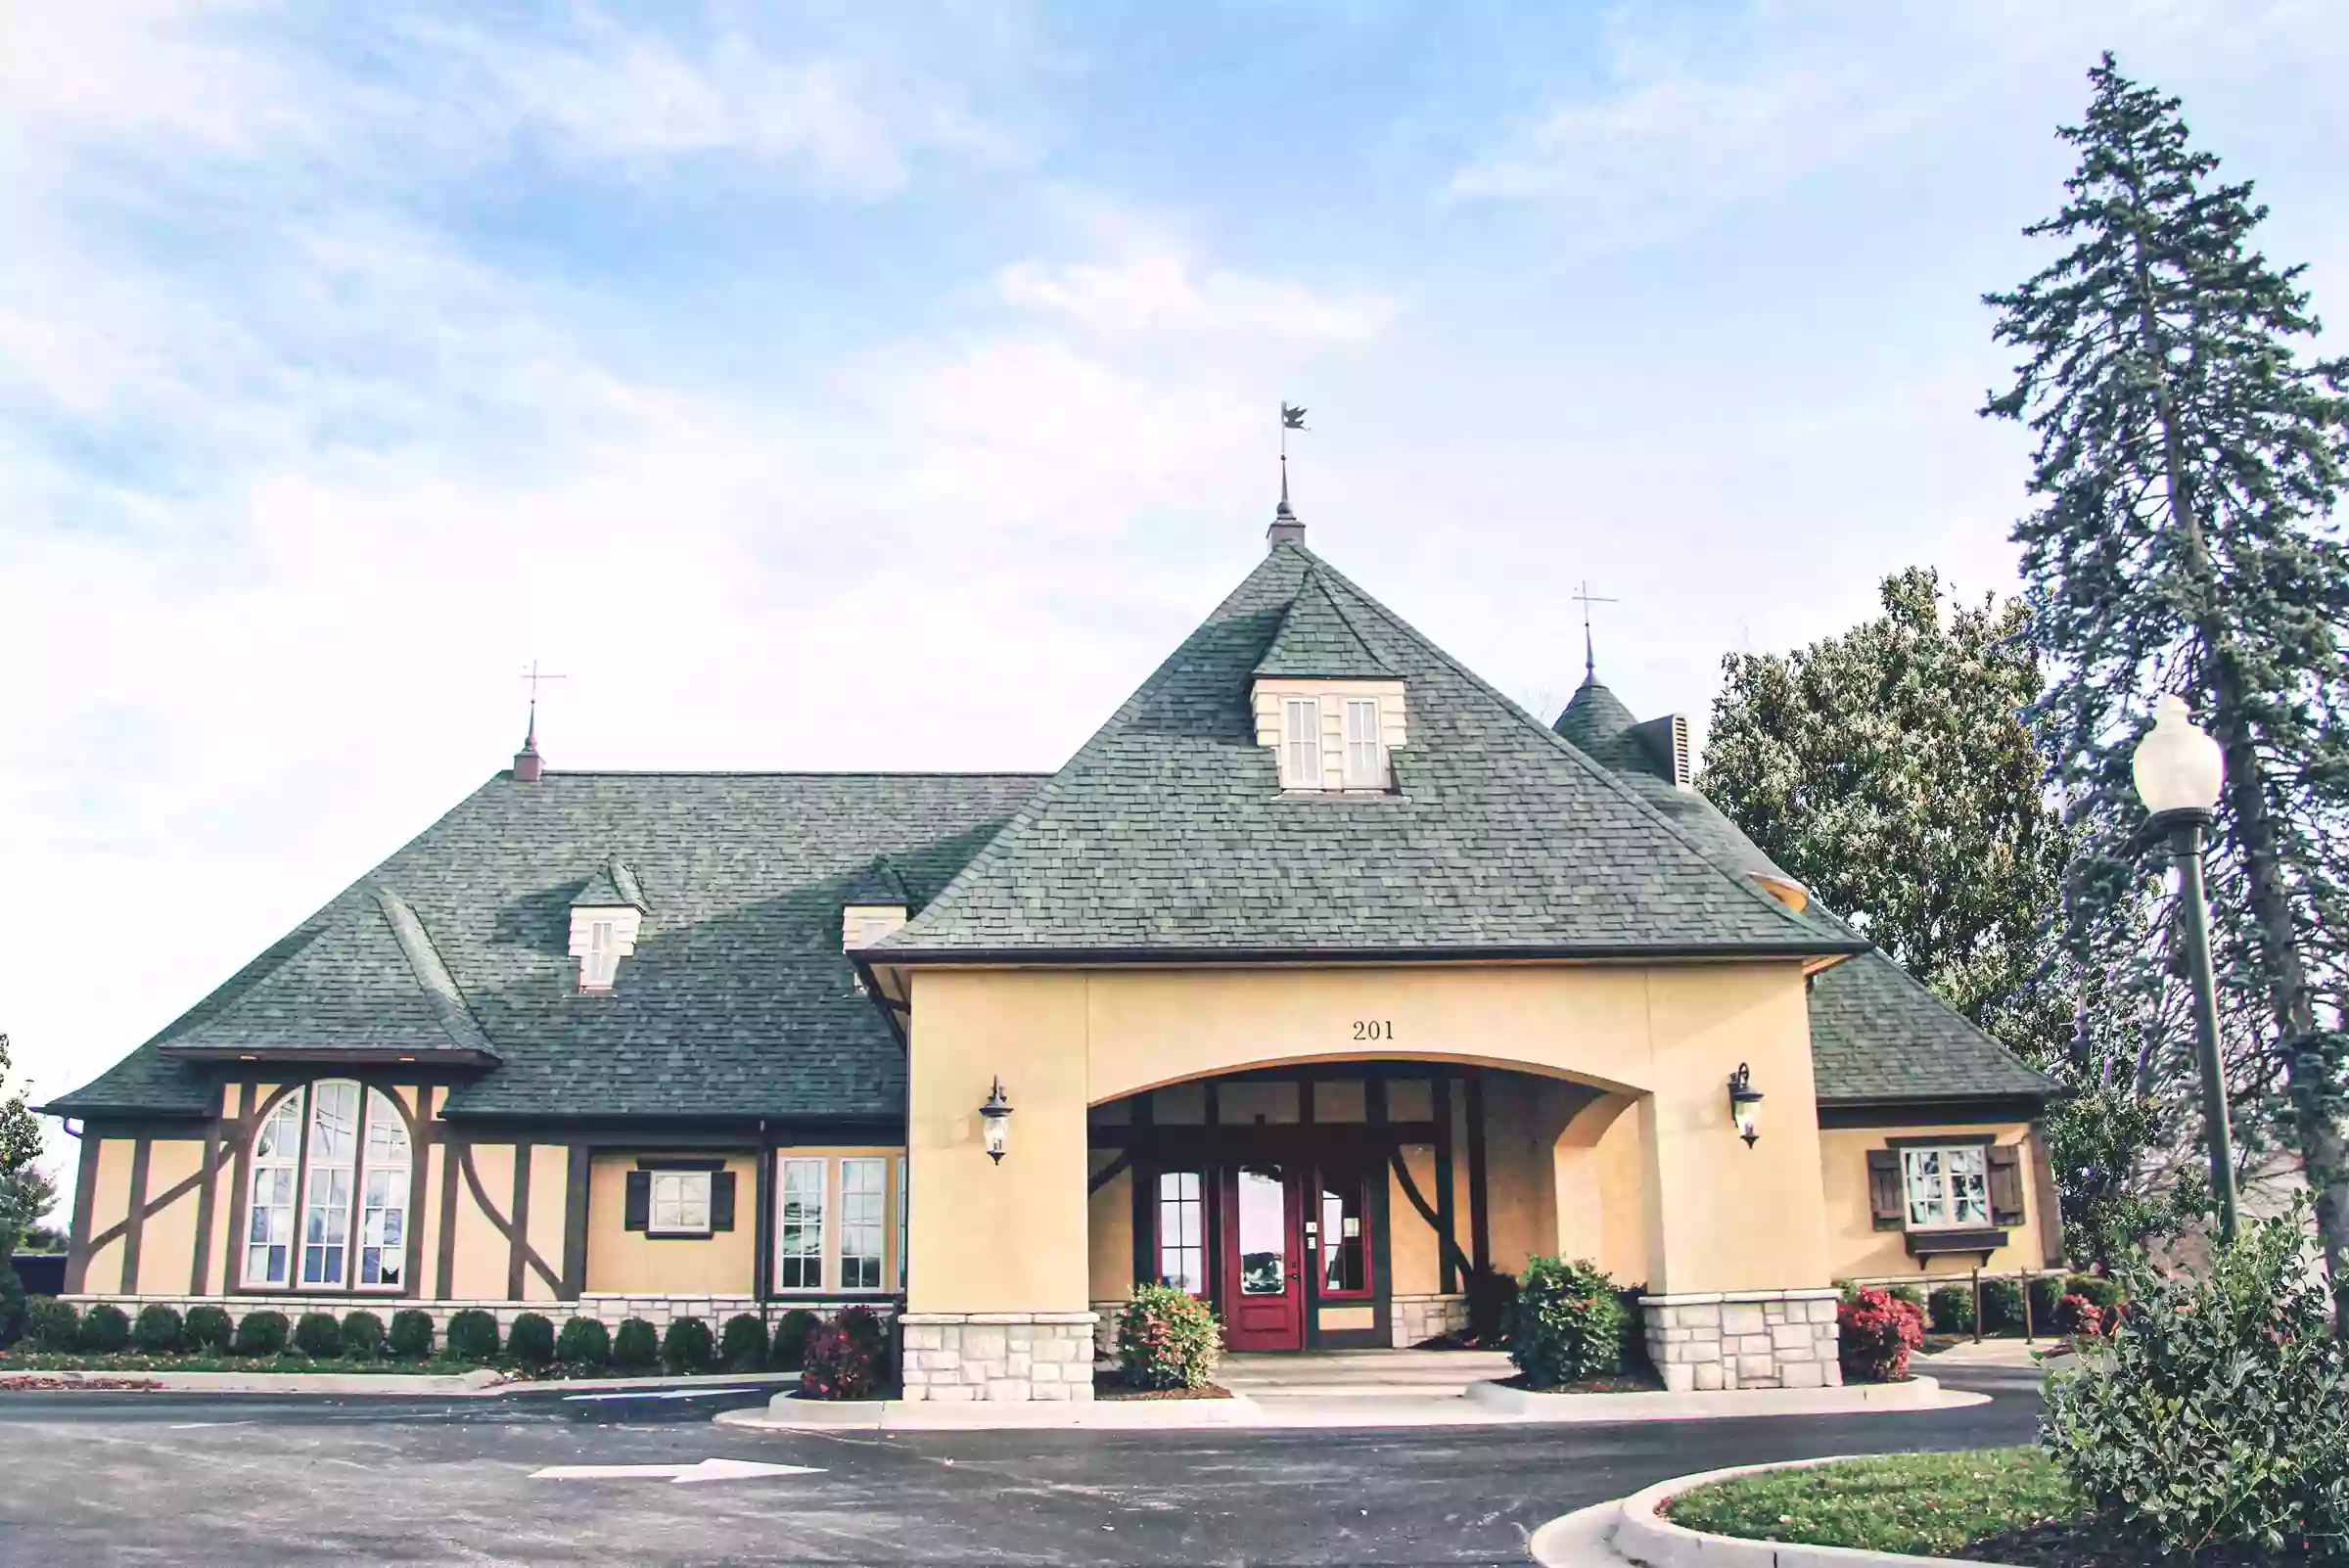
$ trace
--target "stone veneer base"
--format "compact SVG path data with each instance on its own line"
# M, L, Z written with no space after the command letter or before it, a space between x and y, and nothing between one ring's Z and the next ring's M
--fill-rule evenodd
M1837 1290L1819 1289L1656 1295L1641 1298L1644 1333L1651 1360L1669 1392L1708 1392L1744 1389L1841 1387L1842 1381L1838 1352Z
M361 1308L375 1313L387 1322L398 1312L417 1308L432 1316L438 1333L445 1333L450 1316L461 1310L485 1310L498 1319L502 1333L524 1313L540 1313L558 1325L573 1315L595 1318L615 1329L628 1317L640 1317L662 1331L679 1317L701 1317L716 1332L731 1315L759 1313L758 1301L750 1294L681 1294L673 1295L588 1293L575 1301L428 1300L357 1293L198 1295L184 1294L130 1295L99 1292L67 1295L61 1298L80 1308L104 1302L118 1306L133 1318L145 1305L163 1304L183 1313L196 1304L219 1307L237 1318L254 1311L276 1310L295 1319L305 1312L330 1312L339 1316ZM827 1316L852 1303L868 1306L886 1320L895 1314L896 1303L886 1299L877 1301L769 1300L765 1314L770 1325L788 1312L802 1307Z
M898 1318L903 1352L902 1397L905 1402L1090 1402L1093 1398L1093 1355L1097 1314L1089 1311L1071 1313L901 1314Z

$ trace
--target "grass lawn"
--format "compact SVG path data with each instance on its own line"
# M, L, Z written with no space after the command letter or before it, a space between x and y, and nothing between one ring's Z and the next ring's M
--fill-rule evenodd
M1889 1455L1800 1469L1770 1471L1699 1488L1670 1500L1665 1516L1687 1528L1746 1538L1923 1555L1969 1555L1996 1562L2084 1561L2045 1547L2046 1527L2079 1519L2082 1504L2060 1474L2035 1447L1958 1453ZM2000 1550L2008 1542L2020 1549Z

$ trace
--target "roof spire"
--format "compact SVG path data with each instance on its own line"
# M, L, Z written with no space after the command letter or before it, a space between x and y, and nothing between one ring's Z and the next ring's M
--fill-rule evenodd
M1307 409L1290 405L1283 401L1280 405L1280 498L1273 521L1267 530L1268 545L1275 548L1284 543L1303 544L1306 529L1294 512L1290 500L1286 460L1286 436L1290 430L1303 431L1309 429L1303 422Z
M1591 595L1587 579L1580 584L1579 591L1570 597L1582 604L1584 627L1586 636L1586 683L1595 683L1594 656L1591 627L1590 607L1597 603L1619 603L1619 599Z
M535 704L538 685L542 682L567 678L564 674L542 674L535 659L521 677L530 684L529 717L523 749L515 755L512 771L518 782L536 782L544 771L542 759L535 746Z

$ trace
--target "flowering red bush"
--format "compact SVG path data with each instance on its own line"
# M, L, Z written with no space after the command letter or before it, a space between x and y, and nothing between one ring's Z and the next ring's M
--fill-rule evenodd
M2117 1304L2109 1314L2082 1294L2064 1295L2057 1304L2054 1321L2058 1332L2074 1338L2100 1339L2110 1334L2118 1325L2120 1314Z
M1846 1380L1883 1382L1902 1380L1906 1376L1910 1355L1923 1343L1923 1315L1915 1306L1880 1289L1866 1288L1838 1308L1839 1357Z
M834 1400L857 1400L871 1397L884 1381L888 1366L888 1331L877 1315L864 1307L852 1307L808 1332L803 1359L801 1393L804 1398Z

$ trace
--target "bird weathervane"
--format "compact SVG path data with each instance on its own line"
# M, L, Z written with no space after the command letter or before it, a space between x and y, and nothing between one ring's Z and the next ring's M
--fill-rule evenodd
M1289 405L1284 400L1280 405L1281 509L1285 512L1289 506L1289 493L1286 464L1286 435L1292 431L1304 432L1310 429L1304 422L1307 410L1304 406Z

